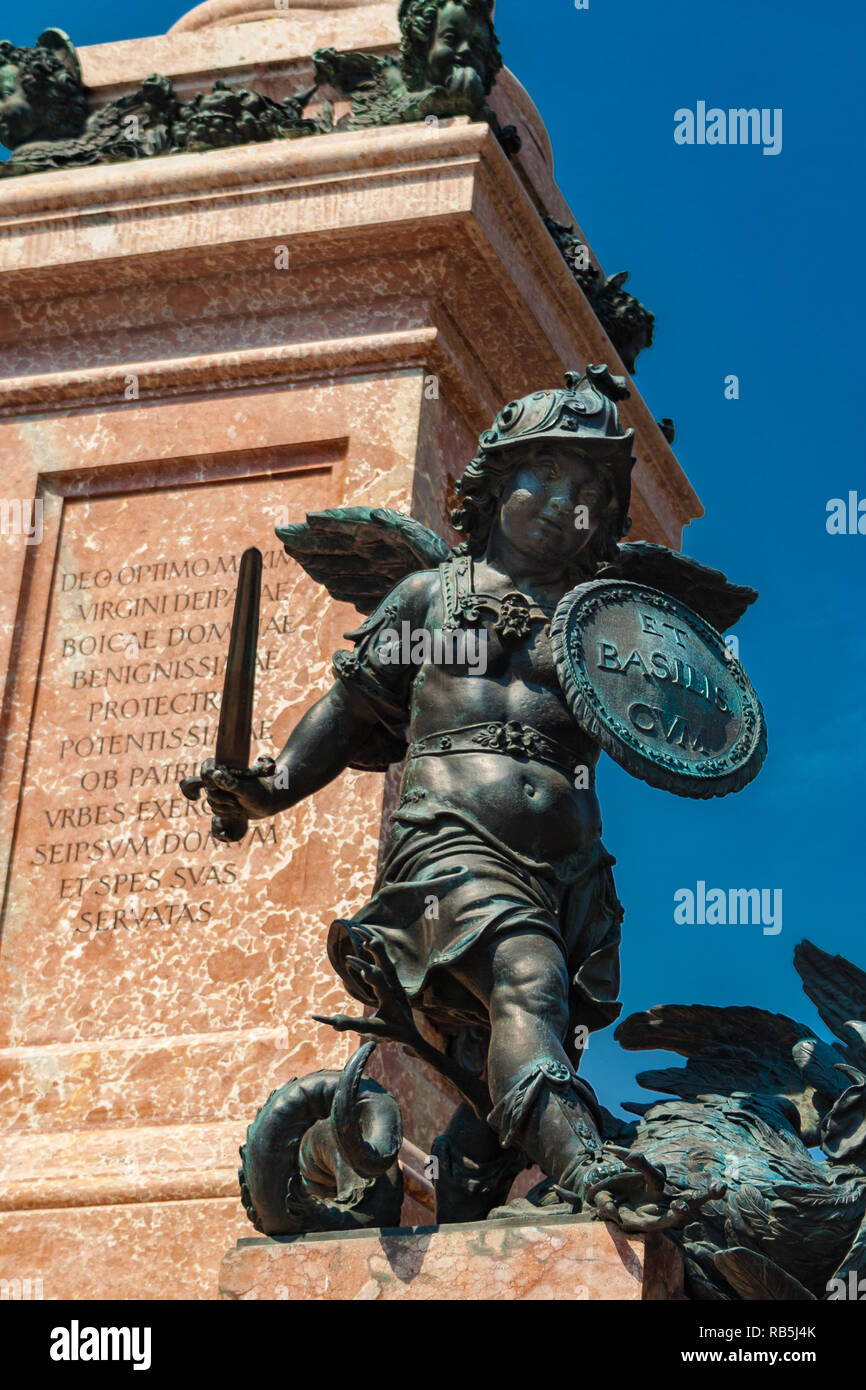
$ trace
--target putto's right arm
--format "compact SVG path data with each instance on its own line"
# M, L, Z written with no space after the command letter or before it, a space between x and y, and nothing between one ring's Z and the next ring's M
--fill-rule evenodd
M403 579L359 629L346 635L355 641L355 652L338 651L334 656L335 685L303 716L277 757L274 773L268 777L238 778L207 765L202 769L210 808L219 815L230 815L242 809L250 819L262 818L291 807L329 783L348 767L381 770L402 758L405 747L404 731L410 720L410 689L418 667L411 662L411 645L400 640L404 634L424 627L436 572L423 571Z

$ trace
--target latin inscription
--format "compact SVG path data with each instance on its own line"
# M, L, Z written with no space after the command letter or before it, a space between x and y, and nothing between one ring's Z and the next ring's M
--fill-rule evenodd
M65 925L75 933L168 928L207 923L213 915L219 890L238 881L238 866L225 858L210 833L210 814L204 801L190 802L179 793L178 781L197 772L202 759L213 753L234 598L237 556L221 554L94 570L60 570L63 632L53 636L59 678L68 691L69 727L57 730L56 762L61 775L61 803L44 808L44 833L28 851L32 871L57 870L45 884L55 883ZM290 559L276 547L263 556L262 615L256 676L276 670L293 623L288 606ZM273 821L250 826L249 846L278 844ZM253 726L253 745L268 745L270 728L262 719Z
M642 650L619 639L615 641L602 637L597 640L597 668L602 671L642 678L648 683L647 698L630 701L626 710L627 718L635 730L644 737L701 754L714 752L718 743L708 732L707 717L730 714L725 689L686 657L690 646L686 629L676 622L663 619L659 613L639 611L641 631L658 642L648 643L654 650ZM685 714L665 708L653 694L656 688L669 691L676 687L695 696L694 713Z

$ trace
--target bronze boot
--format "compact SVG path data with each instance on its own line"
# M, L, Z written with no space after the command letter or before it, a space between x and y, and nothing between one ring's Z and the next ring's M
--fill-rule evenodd
M579 1193L582 1175L589 1170L602 1149L601 1120L591 1088L563 1063L551 1058L540 1062L517 1082L495 1106L488 1117L488 1123L498 1132L502 1146L517 1144L559 1188Z

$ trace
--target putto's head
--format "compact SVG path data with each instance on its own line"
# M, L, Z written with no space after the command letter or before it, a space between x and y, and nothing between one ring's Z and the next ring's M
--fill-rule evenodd
M479 452L456 485L461 504L451 516L454 526L468 535L467 549L475 555L484 553L495 525L516 549L580 578L592 576L601 565L617 560L617 543L627 531L634 431L622 431L615 402L629 394L622 378L612 377L606 366L589 366L585 378L574 372L566 373L566 389L542 391L508 403L479 441Z
M66 34L58 29L48 29L41 34L32 48L22 48L0 40L0 141L11 151L34 140L71 138L81 133L86 119L86 97L75 48Z
M409 90L420 90L433 86L442 87L452 93L482 98L489 93L502 62L492 23L492 0L402 0L399 12L401 35L401 64L404 80Z

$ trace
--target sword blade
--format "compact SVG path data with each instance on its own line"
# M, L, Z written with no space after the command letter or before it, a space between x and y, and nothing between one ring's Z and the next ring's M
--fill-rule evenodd
M242 554L232 622L227 663L225 672L214 759L217 766L224 766L235 772L245 772L249 765L257 643L258 639L262 562L262 555L257 547L250 547Z

